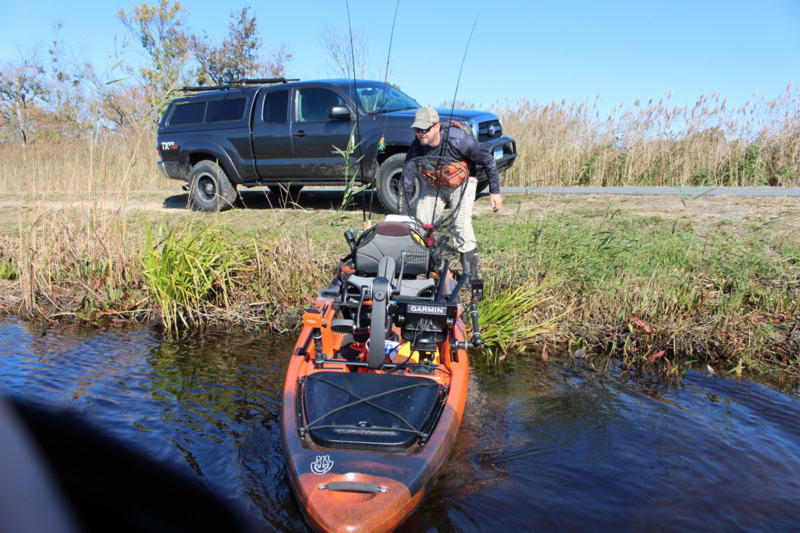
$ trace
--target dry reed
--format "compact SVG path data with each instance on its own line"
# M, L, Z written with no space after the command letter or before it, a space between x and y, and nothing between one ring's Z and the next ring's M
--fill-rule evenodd
M491 110L500 117L508 134L516 139L519 155L515 165L502 175L502 185L511 186L800 186L800 88L789 85L784 93L771 100L757 94L742 107L729 106L719 94L702 95L693 106L672 106L669 98L645 104L638 99L629 107L617 107L604 119L597 111L597 101L542 103L524 98L514 105L495 103ZM33 197L47 193L85 196L101 192L173 188L178 184L160 176L156 167L155 132L131 129L125 132L108 132L100 138L82 142L43 140L22 148L16 144L0 144L0 186L4 192L28 193Z
M800 186L800 89L790 84L784 93L772 100L755 96L742 107L729 107L719 94L700 97L694 106L671 106L669 98L643 105L638 98L631 107L616 107L604 120L597 111L597 103L556 101L546 104L524 99L512 106L496 103L492 110L501 117L507 134L516 139L519 155L516 164L502 176L503 185L511 186Z

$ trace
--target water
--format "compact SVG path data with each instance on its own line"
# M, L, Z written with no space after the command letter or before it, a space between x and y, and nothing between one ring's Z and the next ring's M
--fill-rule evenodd
M465 418L453 453L438 483L421 507L402 527L400 531L677 531L796 531L800 506L800 398L756 383L690 371L678 385L630 379L618 372L599 372L586 363L533 363L516 358L496 368L475 357ZM302 531L307 528L287 482L281 453L279 412L284 373L293 339L251 334L220 333L166 341L149 328L103 329L68 327L39 327L13 319L0 320L0 392L80 412L105 433L197 479L222 498L244 509L257 530Z

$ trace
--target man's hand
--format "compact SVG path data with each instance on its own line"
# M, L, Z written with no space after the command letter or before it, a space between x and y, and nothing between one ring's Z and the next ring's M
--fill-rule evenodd
M495 212L499 211L501 209L503 201L502 200L501 194L497 193L490 195L490 201L492 210Z

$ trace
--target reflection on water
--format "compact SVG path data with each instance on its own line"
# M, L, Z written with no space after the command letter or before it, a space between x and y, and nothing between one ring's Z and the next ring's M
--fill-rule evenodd
M424 505L400 528L404 531L464 531L500 529L555 531L743 530L784 531L796 528L800 505L800 399L755 383L689 372L678 385L634 383L620 374L595 371L589 364L529 364L517 357L500 366L488 366L475 357L466 415L451 459ZM164 462L178 466L219 495L246 509L258 530L302 531L307 527L289 489L282 460L278 414L285 369L293 339L251 334L214 333L164 341L149 328L95 329L41 327L11 319L0 321L0 392L80 412L111 436Z

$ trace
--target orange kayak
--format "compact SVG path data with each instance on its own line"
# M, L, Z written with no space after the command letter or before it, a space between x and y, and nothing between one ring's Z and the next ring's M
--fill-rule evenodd
M392 531L418 507L435 482L454 445L466 403L469 367L463 312L458 293L464 282L457 285L446 269L433 269L424 244L406 223L385 221L351 242L352 258L342 263L336 278L303 316L304 326L292 355L284 385L282 413L282 441L290 484L308 521L317 531Z

